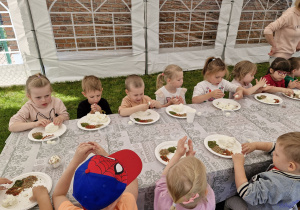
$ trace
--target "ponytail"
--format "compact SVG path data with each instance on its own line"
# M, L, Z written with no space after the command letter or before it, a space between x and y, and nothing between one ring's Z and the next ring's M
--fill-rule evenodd
M162 73L158 75L157 78L156 85L156 89L157 89L161 88L164 84L165 81L163 73Z

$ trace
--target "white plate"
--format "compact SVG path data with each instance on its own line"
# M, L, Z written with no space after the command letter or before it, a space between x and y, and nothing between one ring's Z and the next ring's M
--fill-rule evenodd
M15 210L24 210L29 209L37 205L37 202L32 202L28 199L32 196L32 188L27 188L18 195L16 197L18 201L16 205L6 208L2 206L2 202L5 197L6 199L6 193L5 195L6 190L1 190L0 193L0 210L8 210L6 209ZM25 178L31 175L35 176L39 179L32 185L35 186L42 185L46 187L49 193L51 191L52 185L52 180L50 176L44 173L38 172L30 172L18 176L12 179L13 183L9 185L6 185L7 189L13 186L14 182L21 179ZM23 196L28 193L28 196Z
M77 121L77 125L80 129L89 131L98 130L103 128L107 126L111 121L110 117L107 115L106 116L108 119L108 121L104 123L100 123L102 124L103 124L103 125L97 128L92 129L88 129L84 127L81 126L81 123L87 122L86 117L87 116L85 116L81 118ZM92 123L89 124L93 125Z
M241 107L241 105L239 103L232 99L219 98L219 99L212 100L214 101L212 102L215 107L222 110L231 110L235 111L240 109ZM222 103L231 104L235 106L236 106L236 108L230 109L223 109L220 107L219 107L218 103Z
M289 98L296 100L300 100L299 98L295 98L285 94L286 93L282 93L283 95ZM294 92L298 91L297 92L300 90L293 90Z
M159 162L160 162L165 165L166 165L169 163L165 161L160 158L160 154L159 153L161 149L166 149L170 147L176 147L177 149L177 143L179 142L175 141L165 141L167 142L163 142L156 147L155 150L155 155ZM170 161L172 157L173 157L175 153L170 153L166 156L169 158Z
M130 120L134 122L134 123L146 125L144 124L150 124L154 123L159 120L160 116L157 112L151 109L147 109L149 110L144 111L148 113L148 115L142 117L137 114L139 112L131 114L130 116ZM153 119L153 121L149 122L139 122L134 119L135 118L139 118L143 120L144 119Z
M269 104L276 104L274 105L279 104L280 104L284 101L278 96L273 94L265 93L258 93L260 94L255 94L254 97L256 100L262 103ZM272 102L268 102L264 101L265 99L260 100L256 98L258 97L256 96L262 96L260 95L264 95L271 99L278 99L279 101L279 103Z
M215 134L213 135L207 136L204 140L204 144L207 149L212 153L218 156L225 158L232 158L232 156L228 156L217 153L211 149L208 145L208 141L215 141L221 137L221 138L223 137L227 138L226 137L228 138L229 137L225 135ZM240 146L241 148L241 146L240 142L237 141Z
M191 108L185 105L183 105L183 108L181 112L177 112L173 110L173 107L177 105L171 105L169 106L165 109L167 114L173 117L178 118L188 118L185 116L181 116L183 117L173 115L168 112L173 111L179 114L185 114L187 113L187 109Z
M45 127L37 127L31 130L28 134L28 138L33 141L40 142L51 140L56 138L60 136L65 133L66 129L66 125L62 124L56 132L52 133L46 133L45 131ZM47 135L51 135L54 134L54 136L50 138L47 138L43 140L41 140L33 138L32 134L37 132L39 132L43 133L43 136Z

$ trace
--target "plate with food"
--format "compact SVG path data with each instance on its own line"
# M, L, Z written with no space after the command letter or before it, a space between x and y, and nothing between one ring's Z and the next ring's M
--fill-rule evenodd
M236 101L231 99L220 98L218 99L213 100L213 102L212 102L215 107L222 110L226 110L235 111L240 109L241 107L241 105L237 102Z
M209 136L204 139L204 144L207 149L212 153L218 156L225 158L232 158L231 155L237 153L241 153L242 149L240 142L237 141L234 137L230 137L225 135L214 134Z
M267 104L280 104L284 101L278 96L273 94L265 93L258 93L260 94L255 94L254 97L257 101Z
M151 109L149 109L145 111L139 111L134 113L130 115L130 120L134 122L134 123L141 124L150 124L154 123L159 120L160 116L157 112Z
M52 180L50 176L44 173L38 172L29 172L31 173L26 173L18 176L10 180L13 182L13 183L6 186L8 190L1 190L0 193L0 198L1 202L0 209L3 210L8 210L6 209L14 210L18 210L23 209L21 210L29 209L37 205L37 202L33 202L28 199L32 196L32 188L35 186L43 185L47 188L48 192L50 192L52 187Z
M179 105L171 105L166 108L166 113L171 116L177 118L186 118L187 116L187 111L190 107L187 106L182 104L177 104Z
M90 113L78 120L77 125L80 129L90 131L101 129L107 126L110 122L111 121L109 116L105 114L101 114L100 112L96 112L93 114Z
M174 155L177 147L177 141L166 141L168 142L163 142L156 147L155 150L155 155L159 162L163 163L161 164L167 165L168 163Z
M291 95L290 95L283 93L282 94L287 97L295 100L300 100L300 90L292 90L295 92Z
M59 126L54 125L53 123L49 123L46 127L37 127L31 130L28 134L28 138L33 141L40 142L51 140L56 138L60 136L65 133L66 129L66 125L62 124Z

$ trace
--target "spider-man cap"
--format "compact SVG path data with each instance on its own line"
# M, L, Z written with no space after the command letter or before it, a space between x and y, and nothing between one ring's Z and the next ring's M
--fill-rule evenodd
M78 168L75 173L73 187L73 195L78 202L87 210L98 210L106 207L118 199L125 189L140 173L142 169L142 161L136 153L130 150L122 150L107 156L95 155L90 158L80 166Z

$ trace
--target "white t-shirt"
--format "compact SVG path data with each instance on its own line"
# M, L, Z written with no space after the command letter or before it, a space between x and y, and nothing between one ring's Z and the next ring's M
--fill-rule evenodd
M178 88L176 89L176 93L171 93L163 86L155 92L156 98L156 100L160 102L163 105L168 103L173 97L180 96L183 98L184 102L185 105L186 103L185 98L185 94L187 90L186 88Z
M217 85L212 85L211 83L205 80L198 83L194 88L193 97L201 95L204 95L217 89L220 89L223 93L226 91L232 92L236 92L236 90L238 87L237 85L233 84L230 82L224 79L222 79L222 81L216 86ZM208 101L212 101L216 98L211 97L213 98L208 99Z
M246 89L250 88L253 86L250 82L247 86L243 85L236 80L234 79L230 82L235 85L240 86ZM229 98L231 98L232 100L234 92L230 92L229 94Z

